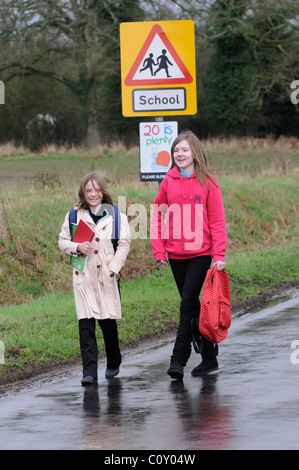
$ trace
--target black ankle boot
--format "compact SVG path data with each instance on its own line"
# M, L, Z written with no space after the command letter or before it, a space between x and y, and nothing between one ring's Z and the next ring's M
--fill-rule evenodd
M218 363L217 359L215 358L213 359L203 359L203 361L196 367L191 371L192 376L199 376L214 373L218 371L219 370Z
M168 375L172 378L178 380L182 380L184 375L184 369L182 365L178 363L172 363L169 368L167 372Z

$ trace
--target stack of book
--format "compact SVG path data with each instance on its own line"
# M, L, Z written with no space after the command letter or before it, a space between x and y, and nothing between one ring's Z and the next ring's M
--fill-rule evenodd
M95 234L93 230L84 220L80 219L79 224L73 224L73 240L71 241L78 243L82 243L87 241L91 242ZM74 268L83 273L85 270L88 255L78 254L78 256L71 256L71 264Z

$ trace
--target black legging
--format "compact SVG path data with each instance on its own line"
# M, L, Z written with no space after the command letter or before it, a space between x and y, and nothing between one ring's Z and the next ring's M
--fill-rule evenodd
M97 378L98 351L95 330L95 321L94 317L89 319L83 319L79 320L79 324L80 346L83 365L83 377L90 376ZM117 324L116 320L110 319L103 320L97 320L100 326L103 334L107 359L107 369L114 369L118 368L121 362L121 355L119 347Z
M194 258L182 259L169 259L169 261L177 287L181 297L180 312L180 320L172 356L171 362L177 362L183 366L185 366L191 354L191 344L192 340L191 327L191 319L199 317L200 305L199 296L208 270L211 264L211 256L199 256ZM204 345L202 353L202 358L215 357L215 353L219 350L213 347L213 343L211 343L207 340L203 339Z

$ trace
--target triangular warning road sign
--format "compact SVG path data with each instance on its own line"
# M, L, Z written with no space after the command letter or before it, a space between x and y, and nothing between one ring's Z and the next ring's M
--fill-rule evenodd
M159 24L155 24L152 28L145 42L131 68L124 82L126 86L153 85L186 84L192 83L193 78L189 72L166 35Z

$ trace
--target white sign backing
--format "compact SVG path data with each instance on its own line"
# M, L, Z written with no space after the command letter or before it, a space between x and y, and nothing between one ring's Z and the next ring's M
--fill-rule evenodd
M156 121L158 122L139 123L140 154L140 181L162 181L171 166L171 146L178 134L178 123L176 122Z

